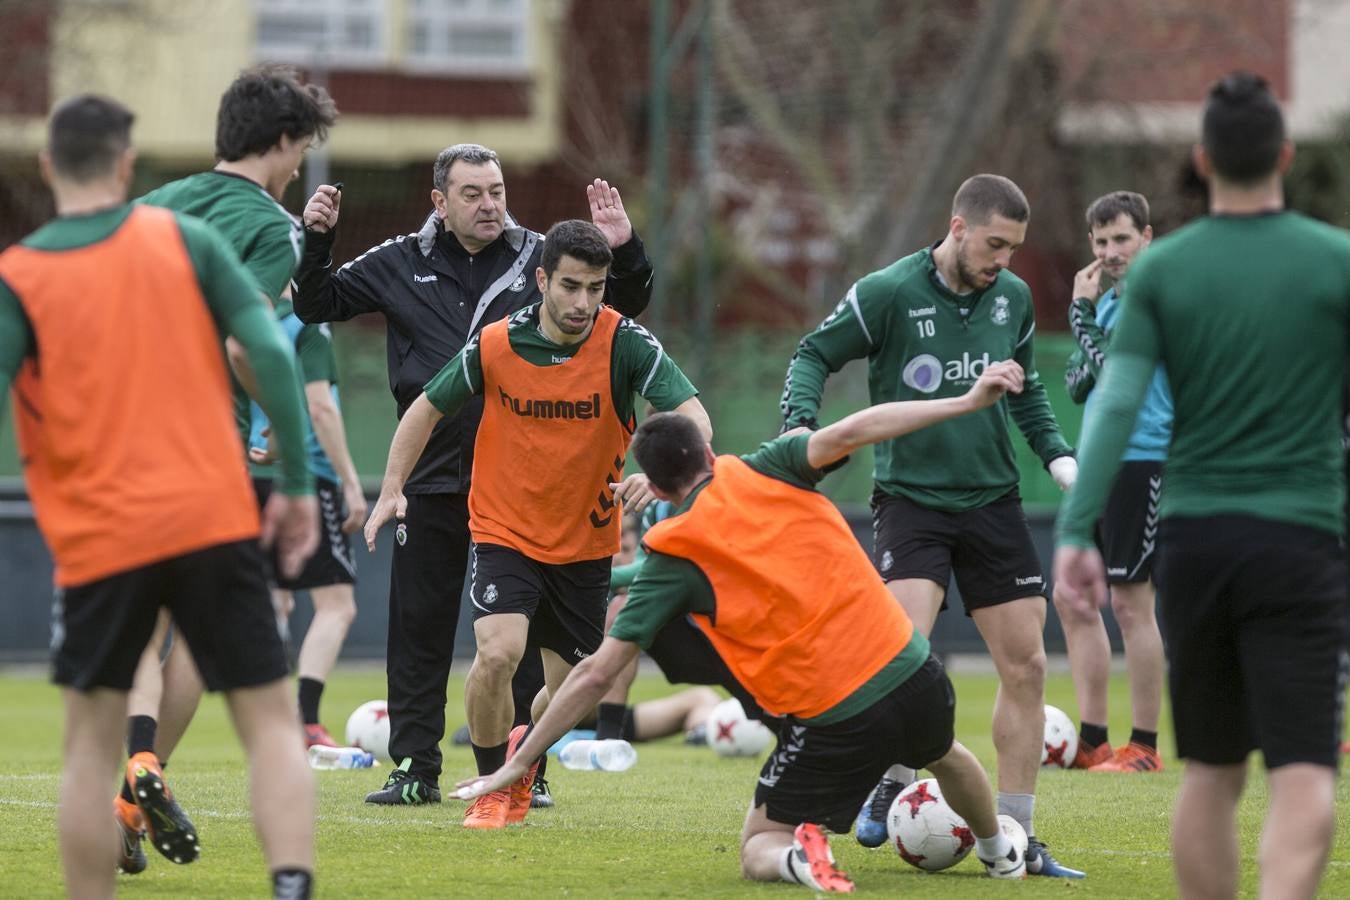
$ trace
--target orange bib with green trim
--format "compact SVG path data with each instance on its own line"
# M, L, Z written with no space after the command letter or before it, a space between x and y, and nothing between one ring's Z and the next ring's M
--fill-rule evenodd
M567 362L541 367L522 358L509 346L508 320L501 320L482 329L478 350L483 374L484 412L476 439L472 485L469 497L470 527L474 542L507 546L540 563L559 564L610 557L620 549L621 514L609 484L620 480L634 421L622 422L613 403L611 361L615 335L622 317L612 309L601 306L589 337Z
M643 538L649 550L692 561L709 580L715 599L715 615L691 615L735 676L764 708L774 714L810 718L833 708L874 676L906 647L914 634L912 622L884 584L836 507L822 494L761 474L738 457L723 455L715 460L713 477L686 512L655 524Z
M58 585L78 585L214 545L258 536L258 513L234 419L221 338L198 282L195 268L173 215L168 211L139 205L106 240L58 252L12 245L0 258L0 277L13 289L34 332L37 358L26 361L14 385L17 434L30 499L55 561Z

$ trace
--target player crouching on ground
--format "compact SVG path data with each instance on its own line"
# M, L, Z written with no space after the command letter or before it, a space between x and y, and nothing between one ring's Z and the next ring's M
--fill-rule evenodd
M785 716L776 750L763 766L742 834L741 871L750 880L795 882L819 891L852 892L854 883L836 868L821 826L845 834L869 790L895 760L934 772L951 807L968 822L977 838L976 853L994 878L1022 878L1026 872L1023 856L999 825L988 778L974 755L953 739L955 692L926 640L887 590L836 507L814 488L827 469L860 448L1001 402L1007 391L1021 391L1024 373L1014 361L992 364L966 395L945 399L880 404L813 433L789 432L745 457L715 456L695 425L679 416L653 415L637 431L632 448L656 495L677 505L676 513L647 532L648 560L599 650L575 668L511 760L494 774L461 783L461 797L475 797L517 781L550 745L598 702L622 670L670 623L690 615L740 682L768 710Z

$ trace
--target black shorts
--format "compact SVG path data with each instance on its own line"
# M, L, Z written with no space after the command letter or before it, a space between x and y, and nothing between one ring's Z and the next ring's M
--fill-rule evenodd
M953 687L937 657L931 656L908 679L861 713L827 726L808 726L788 716L779 727L778 745L761 770L754 796L754 807L764 806L769 820L790 825L811 822L841 834L847 833L867 796L888 768L897 762L919 769L947 754L954 740L955 697Z
M1150 581L1155 556L1162 471L1162 463L1158 461L1128 461L1123 463L1110 492L1103 516L1097 523L1096 542L1105 562L1108 582L1112 584L1144 583Z
M1173 517L1162 522L1156 575L1163 633L1169 664L1168 681L1179 757L1213 765L1240 764L1254 749L1261 749L1268 769L1299 762L1338 766L1347 654L1348 601L1345 554L1335 535L1308 527L1245 516Z
M575 664L597 650L602 640L611 566L610 557L563 564L540 563L511 548L489 544L474 544L470 559L470 591L474 621L491 614L520 613L530 619L529 640L536 646L549 649L571 664Z
M723 687L739 700L748 718L764 721L777 721L776 717L768 715L734 675L703 632L686 616L680 616L663 626L656 634L645 652L658 666L667 680L672 684L716 685Z
M355 584L356 566L350 536L343 533L342 528L347 512L340 489L335 483L316 476L315 484L320 516L320 532L318 548L295 578L281 577L275 546L268 558L268 578L280 589L295 591L341 584ZM272 489L271 479L255 479L253 481L260 508L265 505Z
M874 563L885 582L915 578L931 579L945 590L954 572L967 615L980 608L989 607L1031 596L1045 596L1044 576L1019 497L1015 491L984 506L961 512L936 511L903 497L875 489L872 498L874 534Z
M213 691L259 686L287 676L288 669L263 568L263 558L255 540L247 540L210 547L57 592L53 610L53 682L83 691L98 687L129 691L137 664L152 635L160 606L169 608L177 633L185 639L205 686Z

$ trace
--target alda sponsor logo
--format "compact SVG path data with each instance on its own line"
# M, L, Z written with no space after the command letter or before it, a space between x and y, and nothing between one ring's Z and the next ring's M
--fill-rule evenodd
M967 351L959 358L943 362L931 354L923 354L910 360L902 371L902 382L909 387L923 393L935 393L944 381L967 386L974 383L990 364L991 360L988 352L974 358Z
M599 418L601 402L599 393L594 393L589 400L568 400L528 399L512 397L499 386L498 390L502 405L519 416L541 419L574 419L581 420Z

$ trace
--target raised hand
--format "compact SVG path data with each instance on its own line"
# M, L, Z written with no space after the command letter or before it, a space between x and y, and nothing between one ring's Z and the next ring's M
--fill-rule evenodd
M341 196L341 184L336 186L330 185L320 185L307 203L302 213L302 223L307 230L319 233L326 233L335 227L338 221Z
M1100 279L1103 265L1101 260L1095 260L1075 275L1072 292L1072 298L1084 298L1095 304L1101 294Z
M631 240L633 233L632 225L625 210L618 189L609 185L607 181L598 178L592 183L587 185L586 190L592 221L605 237L610 248L616 248Z

